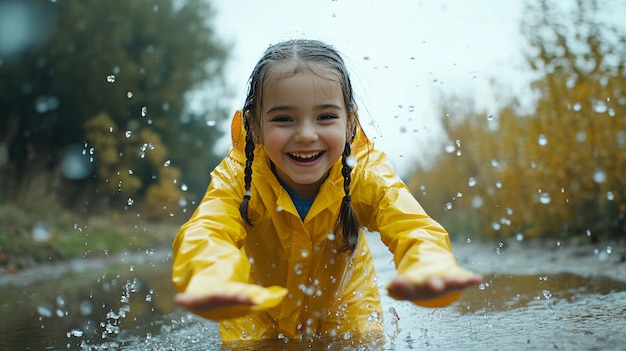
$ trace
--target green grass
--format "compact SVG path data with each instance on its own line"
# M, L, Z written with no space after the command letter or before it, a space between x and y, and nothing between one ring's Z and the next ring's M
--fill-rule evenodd
M173 221L149 222L122 211L110 211L94 216L84 216L62 208L57 205L40 203L31 204L0 203L0 267L19 269L47 262L82 257L93 257L127 251L138 251L168 247L173 239L180 224ZM43 241L34 241L33 230L37 226L41 226L48 235L48 239Z

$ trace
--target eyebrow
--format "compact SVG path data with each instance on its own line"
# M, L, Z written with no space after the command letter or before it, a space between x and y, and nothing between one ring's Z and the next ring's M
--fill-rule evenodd
M267 115L268 114L272 112L289 110L293 110L296 108L290 105L275 105L266 111ZM321 104L314 107L317 109L335 109L339 110L343 109L340 106L333 103L328 103L326 104Z

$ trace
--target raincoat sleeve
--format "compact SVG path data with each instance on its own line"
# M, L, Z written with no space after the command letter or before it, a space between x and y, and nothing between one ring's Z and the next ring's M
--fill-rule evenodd
M266 287L248 283L250 268L250 264L242 248L246 233L238 208L244 193L243 186L237 179L243 179L241 175L242 166L234 157L228 156L211 172L211 182L202 201L188 222L181 226L173 244L173 264L172 281L177 292L184 292L192 295L203 296L218 293L245 295L253 302L252 306L223 307L209 312L192 311L206 318L216 320L232 318L276 306L287 293L285 288L276 286Z
M454 277L461 278L470 277L473 273L459 266L455 257L452 252L448 234L442 226L428 216L401 179L396 174L385 155L381 152L375 150L370 153L368 164L364 173L364 183L371 197L367 200L370 204L371 221L367 227L372 231L378 231L383 242L393 254L398 274L413 283L420 283L432 277ZM460 292L455 292L435 299L412 301L419 305L429 307L445 307L460 298Z

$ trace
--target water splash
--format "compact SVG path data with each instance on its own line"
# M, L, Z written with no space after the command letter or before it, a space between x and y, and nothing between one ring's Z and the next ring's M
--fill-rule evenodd
M389 335L390 339L390 343L393 345L394 344L397 337L400 333L402 331L399 326L400 317L399 316L394 306L390 307L388 311L391 316L390 325L391 325L393 329Z

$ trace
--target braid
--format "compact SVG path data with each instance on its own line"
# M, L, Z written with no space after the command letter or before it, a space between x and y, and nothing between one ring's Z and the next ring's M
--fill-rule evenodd
M253 226L248 214L248 206L251 194L250 187L251 189L252 173L252 165L254 157L254 153L255 145L249 125L248 118L244 117L244 126L246 133L246 142L245 149L246 159L246 163L244 171L244 180L246 193L245 194L239 208L240 213L246 224L252 227Z
M353 252L357 244L359 233L359 224L354 210L352 206L350 193L351 173L353 166L350 160L351 156L351 147L350 142L347 142L342 156L342 173L344 181L343 185L345 194L341 204L339 216L335 228L336 233L340 232L343 238L344 244L341 249L343 251L348 251Z

